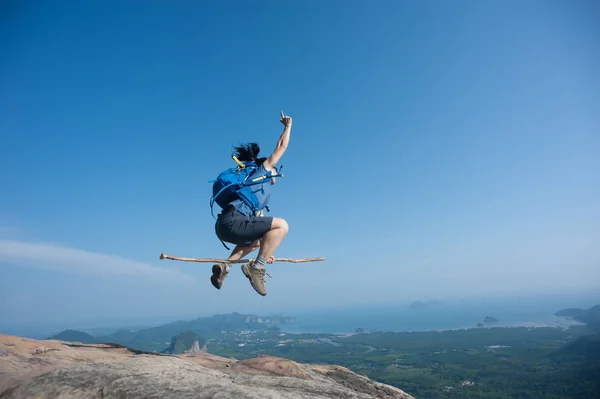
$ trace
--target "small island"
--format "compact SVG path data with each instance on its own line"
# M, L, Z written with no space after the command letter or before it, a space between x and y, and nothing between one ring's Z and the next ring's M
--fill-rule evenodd
M498 323L498 319L495 318L490 316L486 316L488 317L485 317L484 322L486 324L493 324Z
M442 305L440 301L433 299L435 300L430 300L426 302L418 301L413 302L409 305L409 309L412 310L424 310L432 306Z

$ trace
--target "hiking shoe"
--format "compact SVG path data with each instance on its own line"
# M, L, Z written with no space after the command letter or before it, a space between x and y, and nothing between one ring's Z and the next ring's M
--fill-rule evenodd
M219 290L222 286L224 281L228 274L230 268L230 264L220 263L222 264L217 264L213 265L212 270L212 275L210 279L213 286Z
M264 285L266 280L265 275L271 277L265 268L258 269L254 267L249 263L242 265L242 270L245 276L249 279L252 286L259 295L265 296L267 293Z

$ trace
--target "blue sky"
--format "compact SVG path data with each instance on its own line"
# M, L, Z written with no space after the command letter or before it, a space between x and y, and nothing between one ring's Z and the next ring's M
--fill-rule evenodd
M600 5L593 1L481 2L477 1L277 2L264 0L239 2L166 2L64 1L12 2L0 14L0 144L0 318L6 324L39 321L66 321L192 316L234 311L265 313L315 307L447 298L547 293L600 288L600 37ZM294 118L291 143L281 162L285 176L274 189L270 214L288 219L291 231L276 255L285 257L326 256L326 263L272 265L267 297L258 297L236 266L220 292L209 284L210 265L159 261L160 252L183 256L224 257L228 254L215 236L209 206L210 180L231 164L231 146L257 140L268 155L281 132L280 109Z

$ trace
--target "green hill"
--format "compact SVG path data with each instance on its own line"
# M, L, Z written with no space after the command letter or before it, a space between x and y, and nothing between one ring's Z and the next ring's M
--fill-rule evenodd
M570 308L559 311L554 315L559 316L568 317L586 324L590 327L600 331L600 305L596 305L588 309Z
M554 383L561 385L570 387L570 397L577 398L583 398L600 397L597 395L600 391L600 334L595 334L581 337L572 342L568 343L550 356L559 372L554 373L553 377ZM589 395L594 392L596 395Z
M89 334L81 331L73 330L65 330L57 334L48 338L52 340L60 340L70 342L80 342L86 344L90 344L97 343L96 338Z
M556 354L559 357L581 356L589 360L600 362L600 333L579 338L576 340L567 344L559 350Z

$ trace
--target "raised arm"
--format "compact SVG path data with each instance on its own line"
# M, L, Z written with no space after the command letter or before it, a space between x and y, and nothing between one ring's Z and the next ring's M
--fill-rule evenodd
M292 117L283 115L285 114L281 110L281 119L280 121L285 127L277 143L277 145L274 151L264 163L264 168L268 171L272 170L274 166L278 163L283 154L287 148L289 143L292 123Z

